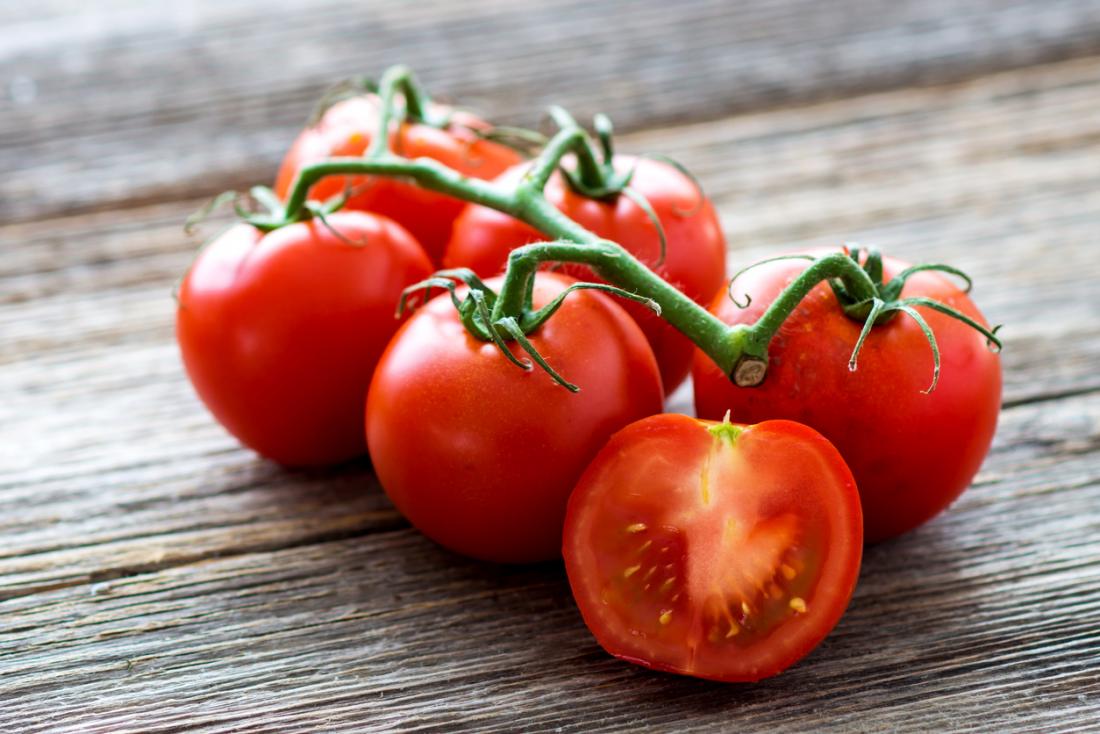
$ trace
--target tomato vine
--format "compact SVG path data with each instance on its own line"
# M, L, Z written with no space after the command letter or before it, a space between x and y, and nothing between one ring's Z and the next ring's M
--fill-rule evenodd
M816 258L786 289L754 325L728 325L675 288L617 243L599 237L560 212L543 194L552 172L562 169L572 187L589 197L601 199L630 194L630 173L617 173L611 164L610 120L596 116L598 143L562 108L552 108L551 116L558 129L534 159L525 176L512 189L466 176L430 158L409 159L392 151L390 141L394 126L409 121L442 127L449 125L447 116L434 113L430 98L406 66L388 68L377 87L382 106L376 134L362 157L335 157L302 167L283 205L263 187L253 188L253 196L268 210L263 213L241 213L246 222L265 232L313 217L322 219L340 207L348 193L322 204L307 200L311 187L326 176L365 175L408 179L425 188L508 214L538 229L552 241L522 246L512 251L499 293L494 292L469 270L455 269L440 271L405 291L404 304L414 292L427 296L433 288L448 288L468 330L479 339L493 342L507 359L526 370L538 365L557 382L575 392L578 388L556 372L525 338L555 312L554 303L535 311L530 304L534 273L543 262L585 263L613 286L584 282L576 288L597 288L648 304L691 340L740 388L761 384L767 372L769 344L776 331L814 286L828 281L848 315L864 323L864 332L899 312L909 316L922 326L935 358L934 388L940 364L935 337L913 305L927 306L956 318L982 333L993 347L1001 348L995 329L988 329L943 303L900 299L900 283L882 284L880 256L870 251L861 261L861 250L839 251ZM532 359L516 359L505 344L515 340ZM920 267L958 274L957 270L940 264ZM455 291L456 283L468 286L465 296L459 299ZM569 155L575 161L573 170L563 164ZM858 345L850 363L854 370Z

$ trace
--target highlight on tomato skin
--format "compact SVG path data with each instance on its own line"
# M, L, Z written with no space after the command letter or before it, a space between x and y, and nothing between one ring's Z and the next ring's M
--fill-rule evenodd
M640 420L617 432L584 472L569 501L562 541L568 578L583 619L601 646L612 655L653 669L727 682L752 682L778 674L811 652L839 622L856 584L862 553L862 518L854 479L836 449L816 431L795 422L776 420L748 426L700 420L681 415L661 414Z

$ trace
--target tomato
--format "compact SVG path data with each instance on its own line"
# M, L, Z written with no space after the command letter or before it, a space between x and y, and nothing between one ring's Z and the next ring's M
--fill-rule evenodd
M751 426L703 421L672 413L645 418L615 434L584 473L568 503L563 548L569 580L582 616L601 646L616 657L656 669L723 681L755 681L779 673L806 655L834 628L846 608L858 576L862 548L860 506L852 475L834 447L814 430L790 421L768 421Z
M617 242L698 303L707 305L725 282L725 241L714 207L690 178L665 162L616 155L615 164L618 171L635 167L630 186L648 200L663 228L666 238L666 258L660 266L660 239L656 227L643 208L623 194L609 201L595 201L573 191L559 172L550 179L545 191L548 200L573 220L603 238ZM510 251L518 246L548 239L533 228L505 214L483 207L470 205L457 219L444 258L445 267L469 267L482 276L502 272ZM693 345L687 338L641 303L623 304L641 326L657 357L666 390L672 392L689 374ZM531 165L525 162L507 171L497 181L506 186L515 185ZM565 264L563 271L584 280L596 280L588 267Z
M590 290L572 293L553 317L528 336L531 342L559 373L582 389L573 394L538 369L525 371L507 361L494 345L468 334L448 296L435 298L411 317L388 347L375 373L367 401L366 426L371 458L382 487L400 511L424 534L454 551L481 559L505 562L529 562L559 557L565 502L581 472L611 434L631 422L662 410L662 391L655 359L638 327L610 297ZM535 279L534 306L543 306L573 281L565 276L540 272ZM527 356L516 344L509 343L518 358Z
M310 198L324 200L343 192L349 184L357 189L344 208L372 211L391 217L411 232L436 264L440 261L454 220L465 205L462 201L394 179L330 176L316 183L311 189ZM442 129L419 123L403 124L391 140L392 149L409 158L425 157L435 159L467 176L489 180L522 159L512 148L478 137L474 131L489 129L487 123L465 112L454 110L450 128ZM336 156L360 156L365 152L376 130L380 104L376 95L349 98L330 107L317 124L302 131L287 154L278 173L275 190L280 198L286 198L300 168ZM447 112L448 108L436 106L436 111Z
M394 317L395 305L403 288L430 275L431 265L423 250L403 228L387 218L360 212L338 212L326 218L339 237L317 219L290 225L265 235L250 225L238 224L204 248L180 285L176 334L186 370L200 398L229 432L254 451L285 465L322 465L344 461L366 452L362 426L362 409L373 368L399 324Z
M866 540L872 542L894 537L920 525L946 508L971 482L991 444L999 411L1002 381L999 357L988 349L983 335L949 316L917 306L936 336L943 363L937 387L927 395L934 369L930 345L916 322L904 313L873 328L858 357L857 371L849 371L848 362L862 325L845 316L829 286L822 284L812 291L780 329L770 344L768 373L762 386L738 388L701 353L696 355L693 372L696 408L700 417L715 418L730 410L737 421L751 422L780 417L805 423L824 434L838 449L853 471L862 498ZM807 262L786 260L763 265L747 272L734 283L737 290L752 296L750 308L738 309L724 293L715 299L711 310L727 323L753 323ZM922 296L938 300L985 324L982 314L959 288L940 274L921 271L908 279L900 297ZM906 263L885 258L885 280L906 268Z

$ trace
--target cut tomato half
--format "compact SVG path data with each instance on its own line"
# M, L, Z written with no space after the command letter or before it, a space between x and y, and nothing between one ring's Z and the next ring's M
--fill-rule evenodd
M724 681L755 681L777 674L803 657L825 638L843 615L857 580L863 543L860 504L852 475L836 449L816 431L797 423L779 420L744 426L666 414L640 420L615 434L585 472L570 499L565 525L563 551L570 583L583 618L600 644L613 655L655 669Z

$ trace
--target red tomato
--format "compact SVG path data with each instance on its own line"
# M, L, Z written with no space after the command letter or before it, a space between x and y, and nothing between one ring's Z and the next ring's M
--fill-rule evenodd
M622 171L636 165L630 186L647 199L662 225L667 239L665 262L659 266L660 240L656 227L640 206L623 194L608 202L589 199L573 191L559 173L550 179L545 191L548 200L573 220L603 238L617 242L698 303L707 305L725 281L725 241L715 210L689 178L669 164L648 159L615 156L616 167ZM445 267L468 267L481 275L492 275L503 271L510 251L522 245L548 239L521 221L491 209L470 205L457 219L444 258ZM656 355L666 390L671 393L689 374L693 345L688 339L642 304L628 302L623 305L642 328ZM525 162L507 171L497 181L513 186L531 165ZM584 280L597 280L587 267L566 264L564 272Z
M725 681L755 681L781 672L811 651L834 628L846 608L858 576L862 546L859 498L850 472L836 450L816 431L789 421L769 421L752 426L698 420L681 415L662 414L634 423L613 436L582 476L568 503L563 551L570 583L584 620L602 647L613 655L655 669Z
M988 349L983 336L957 320L924 307L917 307L936 335L943 364L936 389L926 395L933 376L933 358L928 341L914 320L903 314L873 328L858 357L858 370L850 372L847 365L862 325L845 316L828 285L821 284L801 303L770 343L768 373L762 386L739 389L701 353L696 355L693 374L697 414L713 419L730 410L736 420L750 422L779 417L802 422L823 433L838 449L853 471L861 495L867 542L881 541L913 529L945 509L971 482L989 448L999 412L1002 379L999 357ZM752 295L751 307L741 310L723 292L710 308L725 322L752 324L807 263L789 260L766 264L745 273L734 285L738 292ZM942 302L985 324L982 314L961 290L940 274L922 272L908 278L901 297L925 296ZM885 258L885 281L907 266L903 262Z
M482 342L467 332L447 295L433 300L414 314L394 339L377 367L367 400L366 425L370 454L381 485L399 510L425 535L459 553L491 561L528 562L559 557L565 503L580 473L612 433L631 422L662 410L662 390L655 360L639 328L611 298L589 290L571 294L553 317L528 337L548 362L582 391L572 394L539 369L525 371L507 361L492 343ZM534 289L534 307L544 305L573 281L565 276L539 272ZM526 354L511 342L513 352L522 359Z
M411 232L436 264L440 261L454 221L464 206L464 202L393 179L331 176L312 186L310 197L321 201L342 193L347 185L359 187L344 208L376 212L392 218ZM478 137L472 130L484 130L489 127L485 122L465 112L455 110L452 117L453 125L445 130L421 124L404 124L391 141L393 151L409 158L427 157L435 159L467 176L490 180L522 158L509 147ZM283 161L275 185L277 195L285 200L299 170L305 166L333 156L360 156L365 152L376 129L380 107L378 97L371 95L344 100L330 107L317 124L302 131Z
M238 224L204 248L181 284L176 333L187 372L200 398L229 432L258 453L285 465L323 465L347 460L367 451L362 429L362 408L374 366L398 326L393 311L403 287L429 276L432 266L421 248L405 230L387 218L360 212L338 212L327 217L331 226L356 245L341 239L317 220L293 224L265 235L249 225Z

